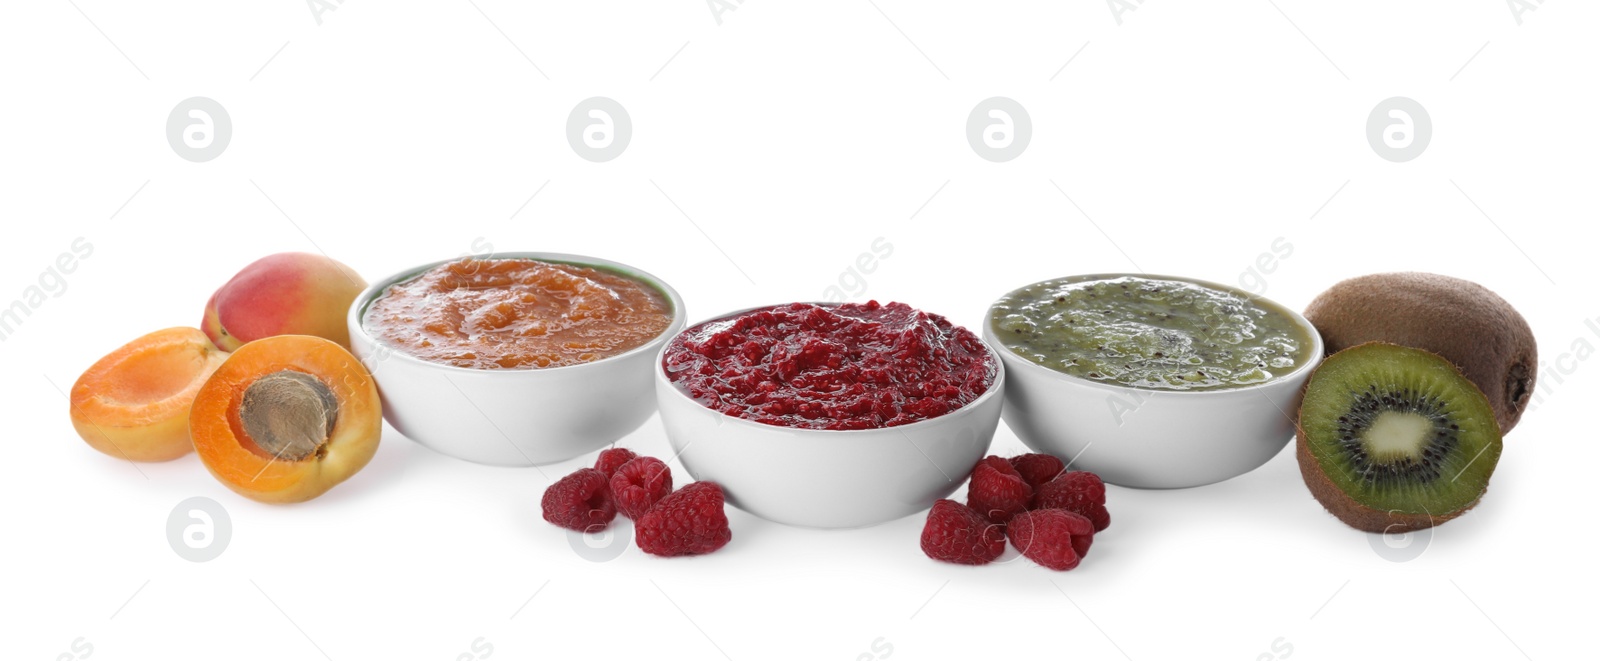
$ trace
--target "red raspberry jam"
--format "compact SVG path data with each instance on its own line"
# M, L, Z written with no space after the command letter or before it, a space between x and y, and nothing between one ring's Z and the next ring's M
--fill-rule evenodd
M873 429L907 424L944 415L974 401L994 383L998 367L978 336L941 316L920 311L904 304L868 302L864 304L819 305L800 303L768 307L697 325L674 338L664 353L663 366L669 379L699 403L725 414L775 426L837 430Z

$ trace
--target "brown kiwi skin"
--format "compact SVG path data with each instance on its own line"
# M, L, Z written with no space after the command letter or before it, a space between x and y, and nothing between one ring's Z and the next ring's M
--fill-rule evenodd
M1536 341L1526 320L1507 301L1481 285L1454 277L1418 272L1402 272L1367 275L1342 281L1316 297L1303 314L1320 331L1328 355L1367 342L1380 341L1426 350L1448 359L1482 390L1494 411L1503 436L1516 426L1534 391L1538 366Z
M1370 508L1354 500L1330 481L1309 450L1304 431L1297 426L1296 455L1304 481L1316 500L1338 519L1358 530L1376 533L1400 533L1424 529L1442 524L1461 515L1477 505L1481 497L1460 510L1437 515L1382 511Z
M1482 497L1482 493L1469 504L1453 512L1429 513L1419 514L1373 509L1353 499L1328 478L1311 452L1306 432L1302 423L1303 415L1296 415L1296 457L1304 481L1314 497L1330 513L1353 528L1372 533L1402 533L1434 527L1456 518L1477 506ZM1315 369L1307 382L1307 389L1316 376ZM1370 342L1365 344L1393 344L1382 342Z

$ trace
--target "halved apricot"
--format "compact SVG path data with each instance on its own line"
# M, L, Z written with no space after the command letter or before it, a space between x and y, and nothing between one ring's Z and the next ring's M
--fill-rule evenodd
M188 420L194 445L207 470L233 491L260 502L293 503L315 498L359 471L375 454L381 433L381 405L375 384L366 368L342 346L320 337L284 334L247 343L234 352L200 389Z
M73 427L90 446L110 456L136 461L167 461L183 456L193 448L189 432L189 411L199 389L229 355L216 349L205 334L198 329L178 327L157 331L138 338L100 359L77 379L69 395Z

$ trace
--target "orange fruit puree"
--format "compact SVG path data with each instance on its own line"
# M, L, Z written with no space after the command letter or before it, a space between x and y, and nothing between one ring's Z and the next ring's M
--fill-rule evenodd
M644 345L667 329L674 318L670 303L660 291L637 279L597 268L527 259L465 259L433 268L408 281L396 284L370 305L363 322L364 328L382 343L423 360L476 369L533 369L574 365L604 359Z

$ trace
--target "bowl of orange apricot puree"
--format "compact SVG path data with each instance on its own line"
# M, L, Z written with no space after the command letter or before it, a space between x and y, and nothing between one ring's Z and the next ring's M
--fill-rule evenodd
M386 419L400 434L444 454L483 464L523 466L561 462L610 444L639 427L655 410L653 362L665 342L685 326L684 304L676 291L659 279L637 268L593 257L543 252L517 252L442 261L408 269L374 283L353 302L348 318L352 349L376 379Z

